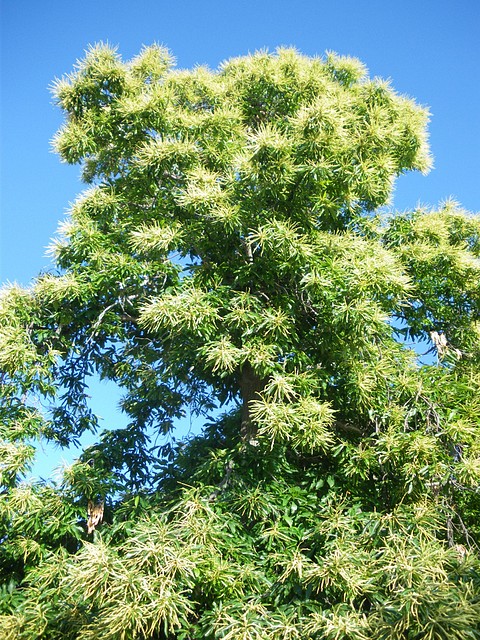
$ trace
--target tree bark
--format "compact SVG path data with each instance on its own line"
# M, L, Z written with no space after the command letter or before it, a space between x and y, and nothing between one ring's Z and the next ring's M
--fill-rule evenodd
M252 420L251 415L251 403L260 398L259 394L265 387L268 379L260 377L255 371L248 361L242 367L240 374L240 378L239 382L242 399L241 416L241 435L243 440L250 441L255 439L257 429Z

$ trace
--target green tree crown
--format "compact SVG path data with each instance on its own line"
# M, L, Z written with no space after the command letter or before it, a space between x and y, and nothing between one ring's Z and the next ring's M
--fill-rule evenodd
M480 221L453 202L400 214L388 210L396 177L409 170L428 171L427 110L397 93L384 80L370 79L360 61L330 53L323 58L308 58L289 48L232 59L217 69L176 70L171 54L160 46L145 47L135 59L124 63L114 49L102 44L91 48L72 73L54 84L54 95L66 118L53 143L63 162L81 165L85 189L50 247L55 266L27 288L4 287L0 301L0 541L0 638L17 639L189 639L461 640L480 637L479 511L480 463ZM99 424L87 401L90 375L115 382L122 389L127 428L105 430L56 483L23 482L40 437L68 446ZM204 422L203 433L180 441L170 438L176 420L188 410ZM433 354L421 365L412 344Z

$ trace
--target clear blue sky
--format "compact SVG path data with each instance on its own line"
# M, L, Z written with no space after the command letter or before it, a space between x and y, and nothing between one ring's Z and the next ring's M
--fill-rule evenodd
M53 105L48 88L54 78L67 73L89 44L104 40L118 46L124 60L136 55L143 44L158 42L172 49L180 67L190 67L198 63L215 68L222 60L264 48L293 45L306 55L322 55L327 49L358 57L368 66L371 75L391 78L395 88L431 108L430 140L436 166L427 177L415 174L400 177L394 199L396 209L413 208L418 202L435 205L451 195L472 211L480 209L480 85L479 80L480 58L480 0L329 0L247 0L232 2L225 0L104 0L73 2L66 0L1 0L1 209L0 282L15 280L25 285L48 263L43 252L70 203L82 189L78 167L64 166L50 150L49 141L61 123L61 114Z

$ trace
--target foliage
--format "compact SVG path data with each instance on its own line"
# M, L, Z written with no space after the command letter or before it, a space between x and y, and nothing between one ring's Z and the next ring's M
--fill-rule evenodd
M53 142L63 161L80 164L88 188L75 203L51 248L56 271L41 274L30 288L5 287L0 302L0 476L0 636L9 640L91 639L400 640L480 638L479 514L480 510L480 221L454 203L392 215L387 208L396 177L408 170L426 171L430 164L425 130L428 113L379 79L370 80L359 61L331 54L314 60L287 49L230 60L218 69L175 70L170 53L154 45L126 64L109 46L92 47L71 75L55 83L54 92L67 120ZM105 430L56 483L24 481L39 438L67 446L99 426L88 404L88 381L92 374L121 386L128 427ZM187 410L204 421L203 433L179 442L171 435L175 422ZM87 534L87 508L105 503L104 522ZM422 364L413 346L432 355Z

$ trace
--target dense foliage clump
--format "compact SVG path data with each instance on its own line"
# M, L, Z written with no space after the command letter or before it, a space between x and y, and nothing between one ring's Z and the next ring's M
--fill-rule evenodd
M67 118L54 143L63 161L81 164L87 189L74 205L51 248L56 270L39 276L30 288L5 287L0 302L0 542L0 637L10 640L56 639L393 640L461 640L480 637L480 220L451 203L394 215L386 212L396 177L409 170L427 171L426 111L379 79L370 80L359 61L334 55L312 60L288 49L230 60L214 72L206 68L175 70L169 52L154 45L126 64L107 46L92 47L71 75L55 84L55 95ZM99 425L87 402L92 374L121 386L128 427L106 429L56 483L24 482L39 438L68 446ZM204 422L203 432L180 442L171 437L175 423L187 410ZM422 363L418 350L431 353Z

